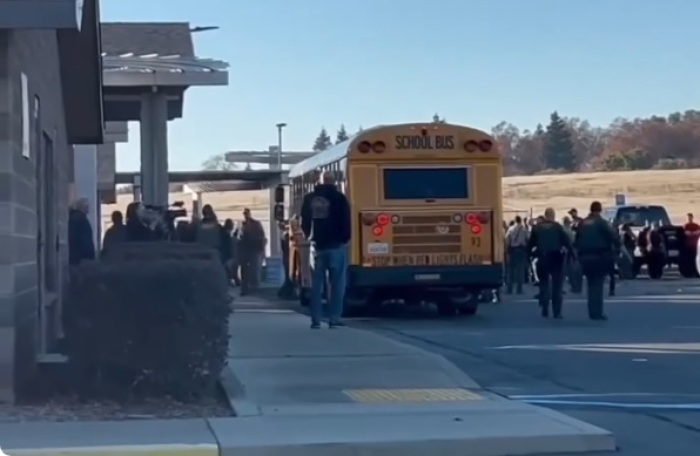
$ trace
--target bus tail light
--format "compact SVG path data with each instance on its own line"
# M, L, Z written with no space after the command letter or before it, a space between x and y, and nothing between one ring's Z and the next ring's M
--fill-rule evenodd
M359 152L364 154L368 153L373 150L372 149L372 144L367 141L362 141L358 146L358 150Z
M362 223L366 226L370 226L374 224L377 217L373 214L365 213L363 214L362 215Z
M483 211L485 212L480 212L478 215L478 219L479 223L484 224L489 224L491 221L491 213L489 212Z
M467 152L475 152L480 149L479 148L479 144L475 141L470 140L470 141L465 142L464 146L464 150Z
M476 235L480 234L482 230L482 226L478 224L473 224L475 225L471 225L471 232Z
M377 236L381 236L384 232L384 228L381 226L374 226L372 230L373 235Z
M493 142L490 140L483 140L478 143L478 149L483 152L488 152L492 150L493 146Z
M466 223L470 225L474 225L479 223L478 215L479 214L470 212L465 215L464 219Z
M376 223L381 227L383 227L389 224L391 220L389 215L382 213L383 214L379 214L376 218Z
M371 148L373 152L378 153L383 153L386 149L386 144L382 141L377 141L372 144Z
M391 218L391 223L394 224L399 224L401 219L400 218L398 215L393 215Z

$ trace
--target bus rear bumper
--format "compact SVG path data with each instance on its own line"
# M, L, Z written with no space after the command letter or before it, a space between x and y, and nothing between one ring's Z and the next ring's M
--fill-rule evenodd
M438 288L447 287L479 289L491 289L500 287L503 282L504 269L502 264L488 265L438 266L416 266L372 267L350 266L348 273L348 288L353 289L376 288L396 288L400 287L417 288Z

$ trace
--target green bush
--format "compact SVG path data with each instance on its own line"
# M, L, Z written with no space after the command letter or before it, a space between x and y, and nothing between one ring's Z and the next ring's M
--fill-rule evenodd
M72 382L83 396L122 399L132 396L168 396L183 400L190 400L211 393L226 362L228 347L228 318L230 311L228 281L219 259L159 259L153 250L153 259L137 261L100 261L78 266L72 272L68 298L64 308L65 352L68 357ZM155 248L170 251L178 249L171 246ZM197 249L187 249L193 254Z

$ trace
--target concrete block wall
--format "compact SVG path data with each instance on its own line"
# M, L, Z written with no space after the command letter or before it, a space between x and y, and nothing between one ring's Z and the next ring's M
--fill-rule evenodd
M47 240L47 244L57 247L61 265L67 265L67 211L72 148L67 143L61 92L56 34L54 30L0 30L0 401L13 401L34 375L39 337L38 313L39 309L37 245L38 221L36 157L43 150L35 124L40 121L40 128L53 142L55 185L54 202L56 206L58 239ZM21 72L26 74L28 81L30 116L30 158L22 156L23 131ZM35 119L35 95L39 97L39 116ZM57 277L58 283L66 277Z

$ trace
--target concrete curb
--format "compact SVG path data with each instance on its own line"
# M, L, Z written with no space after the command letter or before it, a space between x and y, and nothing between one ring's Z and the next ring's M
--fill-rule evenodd
M130 456L218 456L220 453L219 445L191 445L165 444L163 445L133 445L111 446L83 447L47 448L36 448L11 450L7 450L7 456L85 456L89 455L100 456L115 456L119 455Z
M261 408L256 404L246 398L245 388L243 384L234 373L231 367L231 360L229 360L229 368L224 368L221 375L220 383L228 401L230 406L233 411L234 416L239 417L243 417L258 416L262 415Z
M170 420L150 420L83 422L34 422L4 423L0 424L0 445L6 454L13 456L147 456L220 456L220 442L209 422L204 419L172 419Z
M330 409L278 415L187 420L158 420L109 422L17 423L0 424L0 441L6 454L13 456L314 456L415 456L438 453L442 456L509 456L535 454L576 454L615 450L615 439L609 432L558 413L522 403L503 401L479 403L475 409L463 408L463 404L435 404L431 407L400 407L404 413L387 406L367 407L358 405L354 414L339 413Z
M405 347L427 358L431 358L440 368L447 375L458 385L456 387L473 390L479 390L483 389L479 384L463 371L445 357L408 343L393 339L377 332L356 328L351 328L356 331L366 332L385 339L393 344Z

